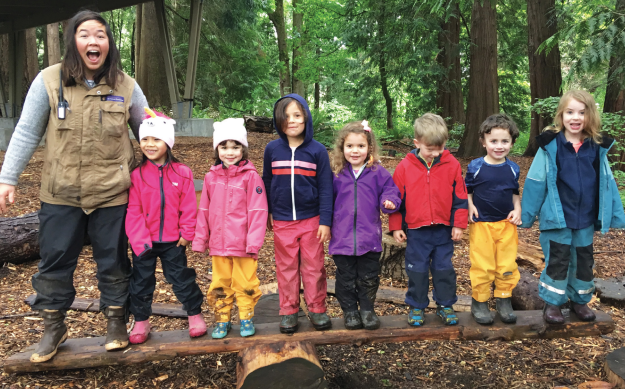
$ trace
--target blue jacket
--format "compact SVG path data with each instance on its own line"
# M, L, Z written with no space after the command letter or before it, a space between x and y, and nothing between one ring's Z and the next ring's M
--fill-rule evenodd
M293 98L300 102L306 111L307 115L307 121L305 125L305 138L302 144L293 151L290 147L286 135L278 129L275 120L275 104L274 108L274 125L281 139L272 140L265 148L263 168L263 179L267 193L269 212L275 220L285 221L302 220L320 215L320 225L332 226L333 193L332 174L328 153L325 146L313 139L313 119L305 99L296 94L290 94L278 100L276 104L281 100L288 97Z
M546 230L567 228L562 205L557 187L557 181L558 171L556 161L558 143L556 139L557 134L548 130L536 138L540 147L528 172L524 186L522 201L522 222L521 227L528 228L532 226L535 220L539 218L540 223L539 230ZM599 151L599 193L597 218L594 223L596 230L605 233L611 228L625 228L625 215L617 186L610 168L607 157L607 153L615 140L604 136Z
M334 178L334 221L332 227L329 254L336 255L360 256L370 252L382 252L382 229L380 217L380 210L388 214L397 211L401 205L400 193L390 173L380 165L365 168L356 180L351 164L347 164ZM392 210L384 208L383 203L387 200L393 202L396 208Z

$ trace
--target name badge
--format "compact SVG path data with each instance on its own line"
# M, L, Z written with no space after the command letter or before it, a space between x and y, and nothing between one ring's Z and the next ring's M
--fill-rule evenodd
M101 101L105 101L122 102L122 103L124 102L124 98L123 96L107 95L108 96L103 96L101 97Z

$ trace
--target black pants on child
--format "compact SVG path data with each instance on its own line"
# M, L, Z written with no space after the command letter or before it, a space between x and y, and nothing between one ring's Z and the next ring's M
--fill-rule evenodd
M186 246L176 246L177 242L170 243L153 243L152 251L140 258L133 253L133 267L130 285L130 310L136 321L143 321L148 319L152 313L151 307L156 283L155 271L157 257L161 259L163 273L167 281L172 284L173 291L177 298L183 305L189 316L200 314L203 300L202 292L196 282L196 273L194 269L187 267Z
M341 307L344 312L357 311L359 304L362 311L373 311L376 295L380 282L380 252L369 252L361 256L356 256L334 255L333 258L337 267L336 272L336 284L335 293Z

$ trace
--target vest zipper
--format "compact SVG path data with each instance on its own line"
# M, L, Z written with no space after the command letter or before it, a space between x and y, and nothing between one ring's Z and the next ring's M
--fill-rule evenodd
M158 168L159 172L160 193L161 199L161 218L159 232L159 242L163 242L164 217L165 219L165 197L163 183L163 166L159 166Z

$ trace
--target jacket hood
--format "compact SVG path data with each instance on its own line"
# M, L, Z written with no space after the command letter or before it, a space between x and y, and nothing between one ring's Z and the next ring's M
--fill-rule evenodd
M545 149L546 146L556 138L559 133L551 130L546 130L539 135L535 138L539 147ZM610 137L605 134L602 134L602 142L599 146L602 148L609 150L615 142L613 138Z
M410 152L407 156L408 160L413 163L418 165L423 166L423 161L422 163L418 155L419 151L419 149L414 149L410 151ZM444 162L448 162L451 155L450 151L446 148L439 156L434 159L434 163L432 166L437 163Z
M226 170L230 170L232 175L240 174L250 170L256 171L256 168L250 160L241 160L238 165L231 165L228 169L224 169L223 164L213 165L210 170L217 174L224 175Z
M298 101L302 105L306 112L307 118L305 125L305 135L304 142L301 144L303 145L309 142L313 139L314 132L313 125L313 121L312 117L311 112L305 99L297 94L289 94L277 100L274 105L273 118L273 123L274 127L281 138L283 140L288 143L288 140L286 134L279 130L275 120L276 116L276 108L278 103L282 100L286 98L292 98Z

